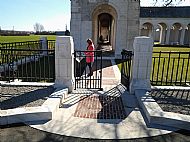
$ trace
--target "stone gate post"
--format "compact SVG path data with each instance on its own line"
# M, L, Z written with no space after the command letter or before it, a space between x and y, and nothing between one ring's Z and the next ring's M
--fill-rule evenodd
M132 75L130 87L130 93L133 94L136 89L142 89L149 90L151 89L150 78L151 71L152 65L152 59L153 43L153 39L149 37L141 36L143 37L136 37L134 41L133 48L134 46L134 57L132 71Z
M58 36L56 39L55 59L55 77L56 75L55 86L58 87L67 87L70 93L73 89L74 83L74 59L73 61L74 56L73 55L74 51L74 47L73 38L70 36Z
M40 38L42 45L42 50L48 50L47 39L47 37L42 37ZM49 53L47 51L43 51L43 55L47 55Z

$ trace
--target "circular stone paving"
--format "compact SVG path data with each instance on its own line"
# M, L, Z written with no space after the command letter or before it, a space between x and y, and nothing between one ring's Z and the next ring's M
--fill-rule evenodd
M66 136L95 139L129 139L147 137L156 136L165 134L170 133L177 130L177 129L155 125L151 125L144 121L141 111L138 107L138 105L134 107L128 104L126 105L127 102L123 100L123 97L119 96L99 95L101 96L90 94L92 95L87 95L83 94L69 94L67 98L64 102L64 104L57 112L53 114L53 120L49 121L42 124L34 124L30 125L31 127L48 132ZM130 99L130 102L132 102L136 99L135 96L128 95L126 99Z

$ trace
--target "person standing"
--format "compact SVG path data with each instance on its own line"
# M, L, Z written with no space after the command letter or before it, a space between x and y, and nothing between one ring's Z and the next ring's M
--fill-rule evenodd
M86 63L89 68L90 73L87 75L88 77L93 75L92 66L92 65L94 61L94 45L92 40L91 39L87 39L87 45L88 43L87 47L87 51L85 51L86 59Z

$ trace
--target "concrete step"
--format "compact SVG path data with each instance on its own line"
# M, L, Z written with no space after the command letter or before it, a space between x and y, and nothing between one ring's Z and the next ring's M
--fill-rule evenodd
M144 90L135 90L135 95L138 101L139 105L142 109L145 114L145 115L147 119L150 124L155 124L168 126L176 128L190 130L190 117L189 115L185 115L171 112L166 112L161 109L161 108L151 96L150 96L148 91Z
M14 108L16 109L14 109L0 110L0 125L5 125L17 123L21 123L43 121L47 121L52 119L52 117L56 112L58 110L63 99L65 99L68 93L68 89L66 88L57 88L44 103L42 106L36 107Z

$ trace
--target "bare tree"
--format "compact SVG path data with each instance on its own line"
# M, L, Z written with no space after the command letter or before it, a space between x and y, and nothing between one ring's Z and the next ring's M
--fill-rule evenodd
M168 6L177 5L182 2L187 1L185 0L153 0L155 6L157 3L161 3L163 5L161 6L166 6L167 7ZM143 1L144 0L142 0L142 1Z
M36 33L40 33L40 32L44 31L44 26L43 25L39 23L35 23L34 26L34 30Z

